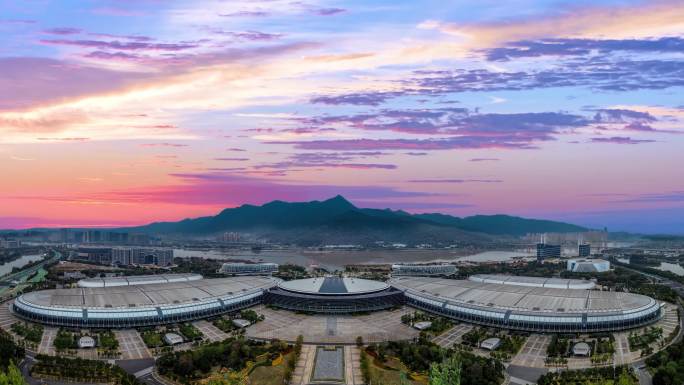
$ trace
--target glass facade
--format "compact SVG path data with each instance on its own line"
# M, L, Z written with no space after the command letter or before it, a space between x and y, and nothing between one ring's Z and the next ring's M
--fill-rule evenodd
M595 332L621 330L639 327L650 324L660 319L662 313L660 304L653 299L645 306L627 311L617 312L590 311L583 313L570 314L543 312L525 312L491 308L460 303L456 303L441 299L437 299L425 294L405 291L406 303L411 306L440 315L461 321L500 328L544 332Z
M406 302L402 292L393 288L389 288L375 293L337 295L322 295L292 292L278 288L274 288L267 292L264 298L264 303L290 310L295 311L309 312L331 314L346 314L360 312L365 312L382 310L402 305Z
M203 301L154 307L110 308L82 308L52 307L33 304L24 300L23 295L17 298L12 307L15 314L27 320L52 325L72 327L108 328L148 326L170 323L183 322L207 317L238 310L255 305L261 302L264 290L260 290L233 296L225 296Z

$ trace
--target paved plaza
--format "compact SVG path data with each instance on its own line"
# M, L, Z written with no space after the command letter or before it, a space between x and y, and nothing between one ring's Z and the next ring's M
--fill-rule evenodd
M312 345L303 345L300 357L297 363L294 371L292 380L292 384L297 385L308 385L313 369L315 356L316 346Z
M528 338L518 354L512 359L511 364L519 366L543 368L545 367L546 352L552 337L548 335L532 334Z
M119 349L122 352L121 359L139 359L152 357L149 351L138 332L132 329L127 329L125 330L115 330L114 332L118 341L120 346Z
M458 324L432 339L432 342L444 348L449 348L456 344L460 344L462 340L462 336L471 330L475 327L474 325L464 324Z
M45 326L44 329L41 341L38 347L38 353L42 354L51 355L55 355L54 340L59 329L54 327L49 327Z
M304 335L304 343L335 344L351 344L355 343L357 336L361 336L365 343L379 342L389 340L407 340L418 336L418 331L401 323L401 316L414 311L406 307L398 310L377 312L366 315L355 316L343 315L330 316L326 315L303 315L284 310L275 310L260 306L254 309L257 313L265 315L265 320L247 328L247 337L269 340L275 338L291 342L296 340L298 335Z
M219 329L211 323L205 320L199 320L201 321L196 321L192 323L197 329L201 331L206 339L211 342L219 341L223 341L225 339L229 338L229 334L226 333Z
M11 325L17 322L21 322L18 318L13 315L9 309L10 304L11 305L12 301L8 301L0 305L0 328L1 328L9 332Z
M364 385L363 378L360 365L361 365L360 359L361 353L359 348L355 346L350 346L348 345L344 347L345 355L345 376L347 385Z

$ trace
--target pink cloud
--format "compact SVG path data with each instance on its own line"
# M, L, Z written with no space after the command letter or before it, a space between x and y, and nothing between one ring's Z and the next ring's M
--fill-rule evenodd
M190 145L184 144L183 144L163 142L161 143L150 143L140 144L141 147L173 147L178 148L183 147L187 147Z
M648 143L655 142L655 140L645 140L633 139L628 137L613 136L615 137L599 137L591 138L591 142L596 143L603 143L624 144L632 144Z

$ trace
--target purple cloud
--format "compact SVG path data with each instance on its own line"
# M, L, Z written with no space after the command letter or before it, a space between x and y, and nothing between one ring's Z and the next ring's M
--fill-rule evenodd
M473 158L468 160L470 161L468 162L483 162L496 161L500 161L500 159L498 158Z
M327 124L344 124L352 128L367 130L378 130L417 134L442 134L467 135L493 137L501 135L506 136L513 132L521 136L538 137L545 137L549 134L555 133L562 128L573 128L586 126L590 122L586 118L578 115L550 112L544 113L484 114L470 113L466 108L444 108L442 109L391 110L381 110L376 113L372 113L344 116L325 116L313 118L306 122L310 125L316 127Z
M92 40L77 40L55 39L44 39L39 41L44 44L53 45L61 45L74 46L88 48L121 50L126 51L130 50L135 51L139 50L158 51L181 51L196 48L200 45L196 43L151 43L135 41L131 42L112 41Z
M76 28L66 27L63 27L59 28L55 28L47 29L43 30L44 33L56 35L69 35L78 34L82 32L82 29Z
M313 97L310 101L311 103L333 105L364 105L377 106L385 102L390 99L398 97L407 94L407 91L402 91L400 92L378 92L356 93L344 94L340 95L320 96Z
M183 147L187 147L190 145L184 144L183 144L163 142L161 143L150 143L140 144L141 147L171 147L178 148Z
M273 163L259 165L254 167L256 169L280 169L287 170L297 168L338 168L361 169L396 169L398 166L391 164L385 164L362 162L357 162L358 158L376 157L386 155L386 153L375 151L352 151L350 152L324 152L300 153L291 155L284 161Z
M642 203L665 202L675 203L680 202L684 202L684 191L675 191L670 193L658 194L641 194L633 198L622 200L614 201L617 202Z
M591 142L596 143L603 143L624 144L633 144L648 143L655 142L655 140L645 140L633 139L629 137L613 136L615 137L597 137L591 138Z
M132 41L146 42L156 40L153 38L148 36L136 35L121 35L106 33L88 33L89 36L93 36L101 38L117 39L134 40Z
M282 38L283 35L279 33L269 33L251 30L238 32L232 31L226 31L219 29L211 29L210 31L215 34L232 37L237 40L258 41L269 41L278 39Z
M120 89L142 80L151 79L154 75L150 74L131 72L122 72L82 65L76 63L44 58L16 57L18 58L0 58L0 87L3 91L0 95L0 109L24 108L37 104L61 100L68 98Z
M619 51L648 52L668 52L679 53L684 51L684 39L677 37L665 37L658 39L635 39L613 40L578 39L546 39L538 41L520 41L508 43L506 47L495 48L485 51L488 61L506 61L516 58L550 56L574 56L587 55L597 50L601 54Z
M319 9L313 10L313 13L322 16L329 16L338 14L346 12L346 10L341 8L321 8Z
M219 161L248 161L251 159L247 158L214 158L214 160Z
M649 113L625 109L598 109L594 117L594 121L597 123L618 123L641 122L655 122L657 119Z
M220 14L217 16L224 17L265 17L270 15L270 13L263 11L240 11L231 13L224 14Z
M415 76L395 81L403 89L396 91L369 91L332 95L318 96L311 99L312 103L336 105L344 104L377 106L393 98L422 95L431 97L466 92L518 91L544 88L567 87L583 87L603 91L630 91L642 89L664 89L673 87L684 86L684 61L676 59L666 60L630 60L622 58L616 59L605 57L594 57L584 60L577 60L560 63L552 69L536 71L497 72L480 69L474 70L464 70L414 71Z
M414 183L427 183L438 184L442 183L447 184L452 184L475 183L501 183L504 181L497 179L414 179L407 182Z

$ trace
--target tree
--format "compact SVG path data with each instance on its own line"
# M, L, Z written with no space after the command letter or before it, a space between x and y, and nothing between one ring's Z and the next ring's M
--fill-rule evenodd
M13 361L9 363L6 373L4 372L0 372L0 385L26 385L26 384L20 371L14 364Z
M446 359L441 363L434 363L430 365L429 385L460 385L461 373L461 360L457 355L453 355Z

